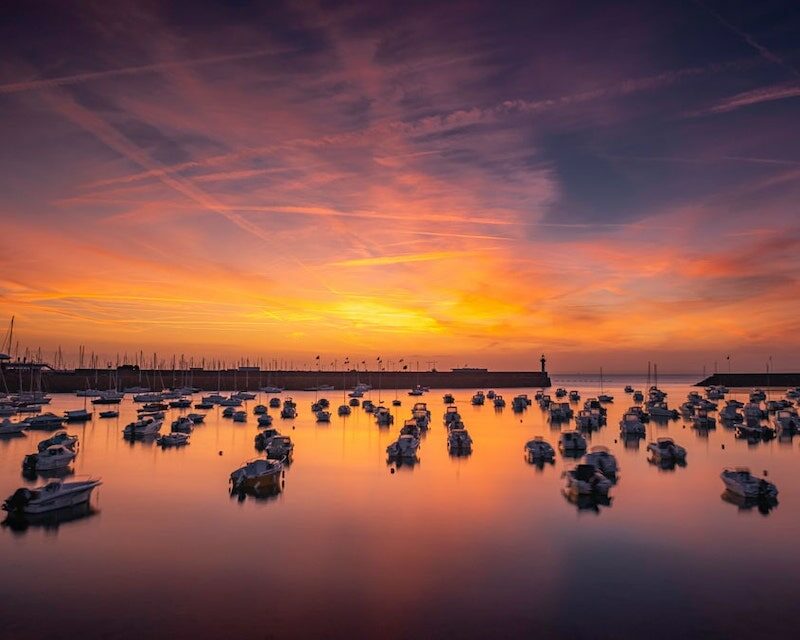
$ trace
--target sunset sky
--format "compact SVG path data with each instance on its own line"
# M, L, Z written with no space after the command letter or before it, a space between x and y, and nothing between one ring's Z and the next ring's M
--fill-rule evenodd
M658 360L664 370L696 372L731 353L737 367L761 370L771 354L776 370L800 368L800 10L796 2L695 0L652 2L135 2L11 1L2 4L0 48L0 337L13 314L21 346L76 353L79 343L102 353L138 351L232 357L330 358L413 357L438 360L439 366L533 367L543 351L555 370L645 371L647 360Z

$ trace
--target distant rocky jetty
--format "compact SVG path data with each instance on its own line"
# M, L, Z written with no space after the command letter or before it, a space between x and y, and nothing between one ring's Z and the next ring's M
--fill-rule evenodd
M774 372L768 373L716 373L697 383L696 386L700 386L721 385L734 388L771 387L786 388L800 386L800 373L778 373Z

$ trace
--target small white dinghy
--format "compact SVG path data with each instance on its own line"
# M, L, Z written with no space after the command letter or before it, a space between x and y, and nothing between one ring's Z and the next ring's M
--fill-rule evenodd
M69 481L54 480L45 485L31 489L25 488L19 489L3 503L2 508L7 511L28 514L37 514L79 505L88 501L94 488L102 484L100 478L88 478Z
M746 498L758 498L767 499L776 498L778 494L777 486L763 478L759 478L752 475L749 469L745 467L738 467L736 468L727 468L723 470L720 476L727 490L736 495Z
M617 460L607 447L600 445L595 445L591 449L584 457L585 462L594 466L602 472L605 476L610 478L617 474L618 468Z
M530 461L553 461L555 457L555 450L551 445L540 436L538 436L524 444L524 450L527 457Z

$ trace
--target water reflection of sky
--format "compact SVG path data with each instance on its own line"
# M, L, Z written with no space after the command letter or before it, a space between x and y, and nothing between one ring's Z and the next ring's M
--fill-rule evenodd
M421 636L476 637L505 630L513 636L538 632L569 637L672 637L678 627L684 636L757 634L788 638L790 613L774 604L794 592L800 560L795 552L800 506L794 480L798 439L788 444L775 440L752 447L721 426L703 438L681 420L649 425L638 450L623 447L616 424L629 401L615 379L607 427L592 435L590 445L605 444L616 454L621 468L610 506L588 511L568 502L560 492L564 458L538 469L524 461L522 445L537 434L556 445L557 432L535 404L522 414L469 405L470 390L454 392L475 447L471 457L453 458L447 452L440 391L424 397L432 411L432 427L423 439L418 464L391 474L384 449L395 437L414 400L405 396L392 429L380 429L359 409L322 427L313 422L310 393L294 393L300 414L296 424L276 419L275 425L295 441L295 461L286 474L285 491L272 500L237 500L228 494L227 476L243 461L254 456L255 417L239 426L210 412L187 448L164 450L150 443L123 441L120 431L135 409L127 400L121 407L122 418L68 426L82 438L75 473L101 475L105 481L92 502L97 514L49 527L32 525L23 533L6 528L0 535L3 610L14 611L0 637L19 637L35 618L35 638L80 625L83 637L133 637L144 634L208 637L319 636ZM767 471L780 490L780 505L766 517L722 500L721 468L741 464ZM0 489L4 497L26 481L20 475L21 459L45 433L0 441ZM666 472L647 462L646 442L670 434L688 449L687 466ZM689 387L673 382L665 384L671 406L679 405ZM56 397L51 410L82 407L81 399ZM600 390L594 382L578 386L584 399ZM41 616L41 601L49 595L48 616Z

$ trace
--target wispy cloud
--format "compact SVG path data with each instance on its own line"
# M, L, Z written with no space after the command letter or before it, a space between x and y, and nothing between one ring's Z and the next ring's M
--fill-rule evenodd
M344 267L367 267L391 265L444 260L461 259L475 255L475 252L459 251L440 251L436 252L432 252L412 254L388 255L366 258L353 259L333 262L329 266Z

